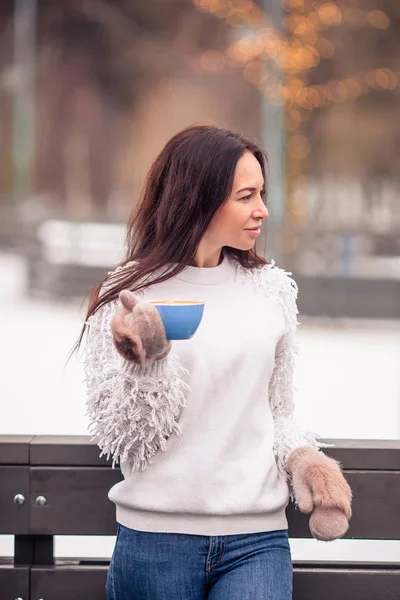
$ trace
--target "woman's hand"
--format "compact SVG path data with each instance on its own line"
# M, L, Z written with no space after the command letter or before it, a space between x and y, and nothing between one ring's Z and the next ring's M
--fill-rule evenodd
M292 451L288 458L288 471L292 477L295 500L298 507L303 513L312 513L309 524L312 535L318 540L329 541L342 537L347 531L351 514L351 506L352 492L342 473L339 463L313 448L308 446L302 446Z
M157 310L151 303L138 303L135 295L130 290L122 290L119 295L122 306L118 308L111 323L111 329L115 346L118 351L126 360L134 362L142 366L149 366L155 361L165 357L171 349L171 342L166 339L165 330L160 316Z

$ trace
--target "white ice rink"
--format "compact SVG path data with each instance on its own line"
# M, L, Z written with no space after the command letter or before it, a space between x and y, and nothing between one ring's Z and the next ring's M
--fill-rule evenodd
M57 303L41 300L29 300L24 293L25 279L24 264L11 255L0 255L0 328L2 339L0 390L1 415L0 434L86 434L85 396L81 366L75 356L66 364L68 353L79 333L85 311L76 303ZM299 330L300 353L296 378L297 394L297 418L300 424L317 432L321 437L340 438L400 438L400 322L372 322L312 320L300 317L302 324ZM400 542L363 542L343 540L328 544L297 540L292 545L294 558L336 558L347 559L355 553L360 560L400 560ZM87 537L79 539L79 551L76 538L56 538L56 551L58 555L111 556L113 538L100 539ZM12 538L0 535L0 556L11 552Z

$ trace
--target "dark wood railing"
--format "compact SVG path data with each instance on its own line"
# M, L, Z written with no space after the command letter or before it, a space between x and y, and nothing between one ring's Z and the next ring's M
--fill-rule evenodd
M0 559L0 600L105 600L104 588L109 560L72 558L62 560L54 558L53 546L54 535L115 535L116 529L114 505L106 497L111 486L122 478L119 469L112 469L107 461L98 457L99 449L84 436L0 436L0 534L11 534L15 536L14 557ZM346 538L400 540L400 441L325 440L335 446L324 450L327 454L341 461L354 494L354 515ZM400 597L400 563L383 564L377 555L376 562L362 563L354 555L354 562L348 563L316 561L312 562L300 561L294 563L294 600L393 600ZM309 537L308 518L290 505L287 510L290 538Z

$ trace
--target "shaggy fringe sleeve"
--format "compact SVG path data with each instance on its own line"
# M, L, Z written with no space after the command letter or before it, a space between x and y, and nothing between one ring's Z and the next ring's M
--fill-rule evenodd
M87 414L89 418L89 431L101 450L101 455L112 456L112 465L119 463L124 466L124 472L144 470L157 450L165 451L167 439L173 434L180 434L181 430L178 421L182 408L186 405L185 391L189 389L183 378L184 371L172 354L149 367L145 368L125 360L118 354L113 343L110 324L119 302L115 301L102 306L88 321L88 336L86 342L84 359L87 393Z
M289 455L295 448L306 445L318 449L325 445L318 442L314 433L300 428L294 418L294 375L297 351L295 338L298 323L297 318L298 311L297 306L297 297L298 289L296 284L286 272L273 266L269 271L269 292L277 296L283 309L286 326L286 332L278 347L273 373L269 385L269 401L273 416L275 433L274 446L274 453L279 470L290 484L290 479L287 469L287 460Z

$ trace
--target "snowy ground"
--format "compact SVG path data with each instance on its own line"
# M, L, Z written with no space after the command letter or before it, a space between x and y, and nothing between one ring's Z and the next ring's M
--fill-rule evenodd
M74 356L67 365L68 353L79 333L84 314L83 307L76 303L56 303L40 300L29 300L24 293L25 278L24 266L17 257L0 255L0 329L4 341L1 356L2 376L0 380L0 395L1 409L0 434L86 434L85 397L81 365ZM383 322L331 321L301 318L302 325L299 331L300 355L297 372L297 418L301 424L316 431L323 437L352 438L399 438L400 431L400 322ZM306 542L294 541L292 547L295 558L313 558L316 551L319 557L345 558L354 553L354 543L358 544L357 556L371 560L389 560L399 556L400 544L396 542L371 542L368 550L368 542L339 541L329 545L316 544L311 540ZM109 538L103 540L86 538L87 554L109 556L112 549L113 540ZM74 539L57 538L56 550L59 555L74 555ZM0 555L8 552L11 542L8 536L0 537ZM79 540L80 553L84 539Z

